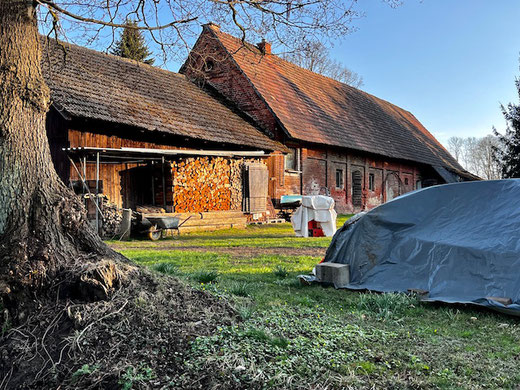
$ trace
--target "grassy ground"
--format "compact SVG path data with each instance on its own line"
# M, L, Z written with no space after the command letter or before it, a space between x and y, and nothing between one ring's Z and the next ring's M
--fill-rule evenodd
M470 307L425 304L412 297L396 294L383 295L353 292L317 286L301 287L295 276L309 272L323 256L330 238L294 238L289 224L275 225L251 226L244 230L192 234L153 243L149 241L109 242L113 247L137 262L181 278L199 289L205 290L231 302L243 320L232 326L220 329L216 335L194 340L186 365L190 374L176 380L179 387L196 382L231 388L504 388L514 388L520 384L520 327L517 319ZM339 223L343 223L347 217L341 217Z

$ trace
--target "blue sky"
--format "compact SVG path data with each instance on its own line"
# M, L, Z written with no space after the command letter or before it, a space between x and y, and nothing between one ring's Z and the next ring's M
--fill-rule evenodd
M490 133L493 125L500 131L505 125L500 109L500 103L519 102L514 85L514 78L520 75L519 64L520 42L520 0L404 0L403 5L394 9L378 0L360 0L359 8L365 11L365 17L355 22L358 30L337 43L332 52L333 57L364 77L364 90L411 111L443 144L451 136L473 136L480 137Z

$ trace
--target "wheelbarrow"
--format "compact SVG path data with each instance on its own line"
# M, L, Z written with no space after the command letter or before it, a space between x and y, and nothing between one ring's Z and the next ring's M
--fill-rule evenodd
M165 230L177 230L177 234L180 235L179 228L189 220L193 217L190 216L181 222L179 216L149 216L143 215L140 225L140 231L145 234L150 240L155 241L159 240L162 236L162 232Z

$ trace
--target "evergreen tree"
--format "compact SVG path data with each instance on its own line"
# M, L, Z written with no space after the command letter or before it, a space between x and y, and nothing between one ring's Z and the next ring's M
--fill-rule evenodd
M507 126L505 134L500 134L495 128L493 129L494 133L498 138L500 142L500 147L495 148L495 157L501 166L503 178L520 178L520 104L516 105L511 103L506 106L501 106L504 117L507 123ZM515 82L518 91L519 99L520 97L520 78L517 78Z
M144 37L139 29L129 28L138 24L134 21L129 21L125 24L130 27L125 27L122 32L119 39L116 43L116 47L111 53L118 56L135 60L151 65L155 62L153 58L148 58L151 54L147 46Z

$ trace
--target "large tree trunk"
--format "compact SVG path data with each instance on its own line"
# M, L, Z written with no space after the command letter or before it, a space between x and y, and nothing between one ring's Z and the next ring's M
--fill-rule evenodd
M80 201L60 180L55 171L51 160L45 126L45 117L50 101L49 90L42 76L41 67L41 49L38 33L35 9L31 0L0 0L0 293L4 304L9 308L20 305L28 295L46 288L59 281L73 269L79 270L81 262L94 262L98 259L117 256L99 238L87 223L83 206Z
M193 338L214 332L217 326L228 325L235 314L228 305L209 294L192 289L173 279L164 277L132 265L105 245L87 223L85 211L80 201L59 179L52 164L45 128L45 117L49 102L49 91L42 77L40 66L41 52L33 3L26 0L0 0L0 302L9 312L0 311L0 358L0 387L14 389L101 388L119 388L125 375L144 367L154 373L153 386L164 388L171 387L172 378L182 378L185 373L183 360ZM93 367L89 375L75 375L84 367ZM197 378L195 388L202 386Z

